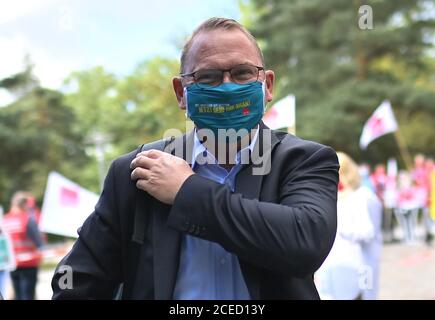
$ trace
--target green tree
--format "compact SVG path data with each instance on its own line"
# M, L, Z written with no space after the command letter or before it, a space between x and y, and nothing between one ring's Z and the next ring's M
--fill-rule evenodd
M30 56L26 55L24 59L24 70L22 71L0 80L0 87L7 90L17 96L19 96L29 92L35 87L39 86L39 82L37 78L33 74L33 69L34 67L31 61Z
M172 77L180 72L178 60L155 57L140 64L131 74L124 77L117 77L100 67L74 72L65 81L66 94L40 87L29 67L24 71L0 81L1 85L17 95L17 101L0 109L0 143L2 150L0 157L0 201L6 208L13 192L19 189L25 189L34 192L40 200L44 191L48 173L53 170L57 171L86 188L95 192L99 191L99 161L95 146L95 135L105 136L105 159L106 165L115 158L136 148L138 145L162 138L165 131L172 128L185 131L185 113L179 109L172 87ZM107 165L101 175L106 175Z
M108 163L116 157L132 150L141 144L162 138L165 131L170 128L184 129L185 123L184 112L179 111L172 87L172 77L178 73L179 64L176 60L157 57L142 63L129 75L122 78L118 78L99 67L72 73L65 82L69 92L66 96L67 103L72 106L78 120L75 125L76 130L84 134L88 154L93 158L93 164L82 169L82 175L88 177L88 182L95 187L98 179L97 159L93 139L96 133L106 138L105 147L105 157L106 169ZM97 179L91 181L91 177Z
M128 150L142 143L160 139L162 138L165 131L172 128L185 131L185 119L184 111L179 109L172 87L172 78L179 73L179 64L178 60L157 57L139 64L131 75L122 80L119 86L117 99L118 103L124 106L127 111L125 114L129 124L128 126L117 126L117 131L120 137L119 143L124 141L123 145Z
M73 180L80 181L79 167L88 161L83 149L82 135L72 129L75 117L72 109L65 104L62 94L53 90L37 87L19 98L13 103L0 109L0 144L2 148L0 159L0 202L6 209L9 205L9 199L16 190L28 190L33 192L38 199L42 198L49 172L54 170L66 175Z
M252 18L254 22L253 34L262 41L266 62L277 74L277 98L290 92L295 94L297 99L297 132L300 136L331 145L337 149L348 152L359 160L382 161L393 155L399 158L397 145L391 136L387 136L372 143L366 152L359 151L358 143L363 125L375 108L386 98L391 101L405 138L412 153L423 152L433 156L435 152L434 134L435 122L433 115L435 111L435 100L434 79L428 76L434 71L432 58L428 57L428 50L432 48L433 33L435 21L426 13L430 10L434 11L433 0L370 0L366 1L332 0L250 0L254 6ZM373 29L360 29L358 23L360 18L358 10L362 4L370 5L373 11Z

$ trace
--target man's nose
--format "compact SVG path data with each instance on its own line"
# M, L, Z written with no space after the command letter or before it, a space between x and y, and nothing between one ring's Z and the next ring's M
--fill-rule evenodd
M225 83L226 82L232 82L232 80L231 76L230 71L224 71L223 73L223 77L222 81Z

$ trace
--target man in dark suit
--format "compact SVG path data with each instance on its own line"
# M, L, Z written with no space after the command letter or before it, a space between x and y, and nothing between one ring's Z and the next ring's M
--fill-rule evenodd
M56 271L52 283L55 299L112 299L116 295L124 299L319 299L312 276L327 256L334 240L336 228L336 201L338 177L338 161L335 153L331 148L287 134L270 130L261 122L265 104L272 100L274 72L265 69L261 51L252 35L234 20L213 17L199 26L185 46L181 59L181 75L173 79L174 90L180 106L195 123L195 130L177 138L168 145L165 151L151 150L124 155L113 162L106 178L104 189L94 211L80 229L78 239L70 253L63 259ZM72 271L72 286L66 286L62 283L65 269ZM242 133L231 137L230 128ZM222 140L221 129L227 134Z

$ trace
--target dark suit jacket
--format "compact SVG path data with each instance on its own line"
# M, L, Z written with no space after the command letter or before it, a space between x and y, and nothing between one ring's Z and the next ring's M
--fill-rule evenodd
M292 135L269 130L261 123L259 139L255 146L263 155L266 143L262 138L262 131L271 133L269 144L271 171L266 175L254 175L252 170L258 158L245 165L236 177L236 189L233 194L228 187L195 174L189 177L182 186L172 206L165 205L142 191L138 191L134 181L130 180L130 163L135 155L135 151L116 159L112 164L105 181L104 189L94 211L79 230L79 237L71 251L58 266L52 281L53 299L112 299L122 282L122 299L171 299L178 270L181 236L186 233L217 243L238 256L244 278L252 299L319 299L313 280L313 273L319 268L331 249L336 233L336 202L339 165L335 152L329 147L303 140ZM132 241L135 207L139 208L146 219L144 226L144 240L142 245ZM173 141L183 147L183 157L189 161L194 137L191 133ZM61 289L65 268L58 268L64 265L70 266L73 272L73 289Z

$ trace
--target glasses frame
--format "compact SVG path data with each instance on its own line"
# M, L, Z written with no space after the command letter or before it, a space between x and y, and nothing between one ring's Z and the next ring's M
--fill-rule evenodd
M265 68L263 67L258 66L249 64L240 64L228 69L215 69L211 68L205 69L201 69L188 73L180 73L180 77L184 78L185 77L192 77L194 81L194 83L196 83L200 85L207 85L209 84L197 82L195 78L195 74L200 71L211 70L217 71L215 70L217 70L221 72L221 79L219 83L215 85L211 85L213 86L217 86L223 83L224 78L224 74L225 72L229 72L232 80L234 80L232 77L231 71L235 68L242 66L246 66L253 67L257 68L257 76L255 80L250 81L250 82L254 82L258 80L260 73L260 71L265 71Z

